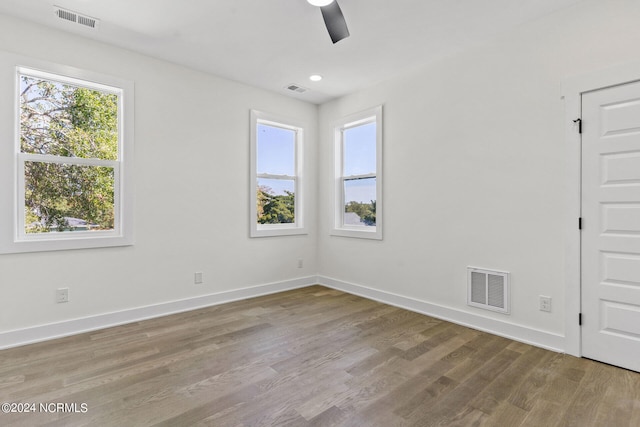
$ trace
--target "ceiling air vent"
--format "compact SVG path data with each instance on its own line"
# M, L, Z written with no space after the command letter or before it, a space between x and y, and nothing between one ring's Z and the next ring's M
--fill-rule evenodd
M468 305L489 310L505 313L510 313L509 300L509 272L490 270L472 267L467 267L468 283Z
M291 84L285 87L288 90L299 93L303 93L307 91L308 89L298 85L295 84Z
M54 6L55 13L58 18L64 20L84 26L93 29L97 28L99 21L98 19L94 18L66 9L56 6Z

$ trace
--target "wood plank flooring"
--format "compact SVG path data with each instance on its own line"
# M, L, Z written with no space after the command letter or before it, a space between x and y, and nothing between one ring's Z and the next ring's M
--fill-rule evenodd
M0 351L0 402L36 403L36 412L0 414L1 426L305 426L580 426L640 426L640 374L583 359L555 353L323 287L312 287L241 301L8 350ZM56 403L77 404L57 411ZM41 409L39 403L49 405L50 413Z

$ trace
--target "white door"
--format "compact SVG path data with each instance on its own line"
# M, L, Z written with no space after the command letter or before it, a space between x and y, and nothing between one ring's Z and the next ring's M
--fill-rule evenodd
M582 246L581 250L582 278L582 356L640 372L640 81L588 93L582 95Z

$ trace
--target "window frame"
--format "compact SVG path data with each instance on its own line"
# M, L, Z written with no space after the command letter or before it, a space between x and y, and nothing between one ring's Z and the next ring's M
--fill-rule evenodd
M347 116L337 121L334 126L334 198L332 227L329 234L336 236L382 240L383 236L382 231L383 194L382 190L383 182L383 140L382 105L358 113ZM376 123L376 169L375 174L364 174L343 176L345 158L344 147L344 132L349 129L368 124ZM376 226L344 225L344 219L345 204L344 199L344 187L346 181L362 179L376 178Z
M13 127L6 134L2 130L2 140L13 142L0 145L0 155L8 154L8 161L0 160L0 166L6 166L7 172L1 175L12 186L0 186L0 203L4 206L0 211L0 253L16 253L81 249L132 245L134 241L133 234L133 104L134 82L90 71L9 54L0 54L0 88L7 87L14 96L0 106L0 111L11 111ZM81 158L25 153L21 152L20 137L20 76L26 76L48 80L118 95L118 160L105 160L93 158ZM26 162L39 162L77 166L91 166L112 168L114 175L114 230L35 233L26 233L24 208L25 198L25 166ZM13 76L10 84L5 80L10 72Z
M303 146L305 125L295 120L256 110L251 110L250 115L250 205L249 213L250 238L308 234L305 225L305 213L303 167L304 163ZM294 151L294 176L263 173L258 173L257 168L258 161L257 138L257 128L259 124L290 130L295 132ZM259 178L271 179L294 180L294 222L283 224L258 224L257 219L257 194Z

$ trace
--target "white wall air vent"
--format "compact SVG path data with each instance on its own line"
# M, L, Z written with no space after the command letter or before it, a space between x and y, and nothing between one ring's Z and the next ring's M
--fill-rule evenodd
M99 20L67 9L62 8L58 6L54 6L54 11L56 16L60 19L65 20L69 22L75 23L91 29L96 29L99 23Z
M468 285L467 305L508 314L510 312L509 299L509 272L491 270L473 267L467 267Z
M285 87L285 89L299 93L303 93L307 91L308 89L298 85L294 84L290 84Z

